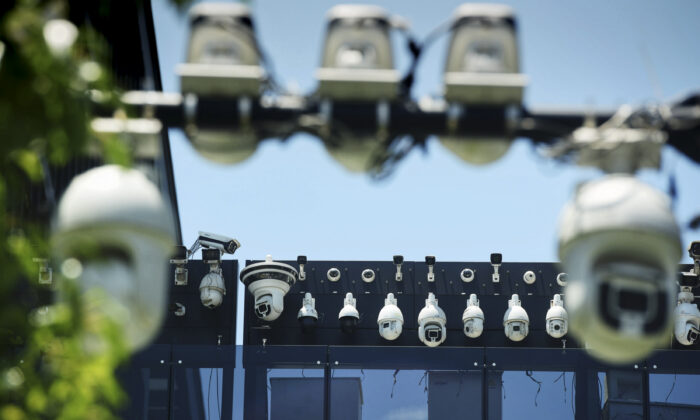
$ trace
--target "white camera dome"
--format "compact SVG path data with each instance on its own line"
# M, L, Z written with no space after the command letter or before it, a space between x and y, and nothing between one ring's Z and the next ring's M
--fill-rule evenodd
M174 245L174 226L171 208L163 198L158 188L140 171L113 165L105 165L88 171L75 177L61 198L55 215L51 242L53 255L61 264L72 257L80 269L64 272L65 277L76 279L83 291L88 316L92 315L109 318L122 328L127 346L133 351L145 347L157 333L167 310L166 301L168 274L168 259Z
M467 302L467 306L462 315L463 329L465 335L470 338L477 338L482 334L484 326L484 315L483 311L479 306L479 301L476 294L471 294Z
M356 299L354 298L352 293L347 293L344 302L344 306L340 311L338 317L342 331L349 334L354 332L356 330L359 320L359 313L356 307Z
M504 315L503 322L505 334L510 340L517 342L521 341L527 337L529 330L529 318L527 312L521 305L518 294L513 294L511 300L508 301L508 308Z
M561 297L559 294L555 294L553 298L550 302L550 307L546 315L546 330L549 335L554 338L560 338L567 334L568 328L568 314L566 310L563 306L563 302Z
M628 363L642 359L657 346L665 346L671 331L677 266L681 253L679 230L666 195L628 175L609 175L578 187L573 200L564 207L559 224L559 256L565 270L568 274L565 298L571 325L571 332L584 342L592 355L610 363Z
M302 301L302 306L298 312L297 317L301 327L303 333L309 333L316 329L318 318L318 314L315 308L315 300L310 293L306 292L304 297Z
M379 333L385 340L396 340L401 334L404 321L403 315L400 309L397 305L397 301L392 293L389 293L385 301L385 305L379 313L377 321L379 329Z
M273 261L271 256L267 255L265 261L251 264L247 266L241 271L240 278L242 283L247 286L249 291L254 295L255 305L254 305L256 316L261 319L267 321L274 321L280 316L284 308L284 297L289 290L295 283L298 278L298 273L295 268L287 264Z
M428 299L425 302L425 307L419 312L418 319L419 328L418 332L419 340L427 346L432 347L438 346L444 342L446 338L446 317L444 312L438 305L438 301L433 293L429 293Z
M678 305L675 310L675 322L674 335L679 343L686 346L693 345L700 335L700 311L695 303L693 304L694 297L692 291L681 291L678 296Z
M199 287L200 293L200 300L205 307L212 308L220 306L223 301L223 297L226 293L224 281L222 274L219 272L212 271L205 275L202 280Z

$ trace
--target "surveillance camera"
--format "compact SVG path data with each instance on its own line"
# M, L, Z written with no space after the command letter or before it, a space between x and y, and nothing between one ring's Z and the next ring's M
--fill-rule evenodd
M700 311L695 303L693 305L694 297L692 288L688 286L681 286L681 291L678 295L678 304L675 309L675 323L674 334L678 342L685 346L693 345L700 334Z
M479 306L479 301L476 294L471 294L467 302L467 306L462 315L463 329L465 336L472 338L477 338L482 334L484 325L484 314L482 310Z
M374 281L375 277L375 272L371 269L366 269L362 271L361 276L362 280L366 283L370 283Z
M51 246L53 259L66 268L61 271L67 280L75 280L84 295L83 302L88 313L111 319L122 329L127 347L133 351L145 347L158 331L167 310L168 261L174 245L175 229L170 203L164 200L159 189L141 171L114 165L104 165L75 176L60 200L54 219Z
M419 340L429 347L434 347L438 346L446 340L446 317L444 312L438 305L438 301L433 293L429 293L428 299L425 302L425 307L419 312L418 319L419 328L418 332Z
M434 256L426 256L425 258L425 262L428 268L427 279L428 282L435 282L434 266L436 262L436 257Z
M526 284L530 285L535 283L536 279L536 275L535 274L533 271L528 271L523 274L523 280Z
M556 277L556 281L559 286L565 287L567 284L568 277L567 273L565 273L561 272L563 273L558 273Z
M187 251L186 247L180 245L175 247L175 251L174 254L170 260L170 264L175 265L174 274L174 282L176 286L186 286L188 283L188 269L186 268L187 260L188 260Z
M503 322L505 334L510 340L517 342L521 341L527 337L529 330L529 318L527 312L521 305L518 294L513 294L511 299L508 302L508 308L504 315Z
M344 306L340 311L338 316L341 328L344 333L349 334L353 333L356 329L359 322L359 313L356 308L356 299L354 298L352 293L347 293L344 302Z
M212 248L217 249L224 253L233 254L242 245L235 239L220 235L200 231L197 241L198 245L205 248Z
M310 333L314 331L317 325L318 321L318 314L315 308L315 300L310 293L306 292L302 302L302 306L298 312L297 317L301 327L303 333Z
M327 279L332 282L336 282L340 280L341 274L340 270L338 268L332 267L334 268L330 268L327 272Z
M222 270L220 265L221 261L221 252L217 249L205 249L202 253L204 263L210 265L210 272L204 276L199 286L200 294L200 300L205 307L212 309L221 305L226 291Z
M247 266L241 271L240 278L243 283L254 296L255 303L254 306L256 316L265 321L273 321L277 319L283 311L284 303L284 296L295 283L298 278L298 273L296 269L287 264L273 261L271 256L267 255L265 261L251 264Z
M401 269L404 259L402 255L397 255L393 256L393 262L396 267L395 281L402 281L403 277Z
M463 282L468 282L466 283L473 281L475 275L473 270L468 268L464 268L460 273L460 277Z
M499 268L502 263L502 254L498 253L492 253L490 256L490 262L494 270L492 274L492 282L495 283L499 283L500 281Z
M586 344L591 354L609 363L628 363L641 360L657 347L666 345L673 326L672 317L677 266L681 256L680 232L666 195L628 175L609 175L579 186L573 200L564 207L559 224L559 257L568 276L565 294L566 307L570 317L571 333Z
M568 314L566 310L563 306L563 302L561 297L559 294L555 294L553 298L550 302L550 307L546 315L546 330L549 335L554 338L560 338L567 334L568 328Z
M688 251L690 258L694 260L699 260L700 258L700 241L693 241L689 246Z
M303 255L299 255L297 258L297 262L299 267L299 280L301 281L305 281L306 279L305 266L307 263L307 257Z
M377 321L379 329L379 333L385 340L394 340L398 338L402 331L404 320L401 310L397 305L397 301L392 293L388 293L385 301L385 305L379 313Z

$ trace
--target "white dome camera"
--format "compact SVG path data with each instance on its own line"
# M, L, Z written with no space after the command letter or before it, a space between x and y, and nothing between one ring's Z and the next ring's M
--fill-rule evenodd
M693 345L700 335L700 311L695 303L693 305L694 296L691 287L681 287L681 291L678 295L678 304L675 310L675 323L674 334L678 342L685 346Z
M200 300L205 307L212 309L221 305L226 291L222 270L220 266L221 262L221 251L218 249L205 249L202 253L204 263L210 265L210 272L203 277L199 287L200 293Z
M550 302L550 307L546 315L546 330L549 335L554 338L560 338L567 334L568 328L568 314L566 310L563 306L563 302L561 297L559 294L555 294Z
M317 325L318 319L318 314L315 308L315 300L310 293L306 292L302 302L302 306L298 312L297 317L301 327L303 333L310 333L314 331Z
M585 343L591 354L609 363L628 363L644 359L656 346L666 346L671 331L677 266L681 256L681 248L679 230L666 195L628 175L609 175L580 186L577 190L574 199L564 207L559 224L559 254L564 270L568 273L565 297L572 333Z
M503 322L505 334L510 340L517 342L521 341L527 337L529 330L529 318L525 309L521 306L521 302L517 294L513 294L511 299L508 302L508 308L505 313Z
M174 224L170 206L162 197L158 187L138 170L125 168L115 165L105 165L88 171L74 178L59 202L54 221L51 246L53 256L60 266L63 277L76 280L82 291L87 314L109 318L122 328L128 349L134 351L146 346L158 331L167 310L168 261L174 245Z
M467 302L467 306L462 315L463 327L464 334L468 337L473 338L478 338L482 334L484 326L484 314L482 310L479 306L479 301L476 294L471 294Z
M419 327L418 332L419 340L427 346L432 347L438 346L444 342L446 338L446 317L444 312L438 305L438 301L433 293L429 293L428 299L425 302L425 307L420 312L418 316L418 321Z
M342 332L349 334L353 333L356 329L359 322L359 313L356 307L356 299L354 298L352 293L347 293L344 302L344 306L340 311L338 316Z
M379 333L385 340L396 340L401 334L404 321L403 315L400 309L397 305L397 301L394 297L393 293L388 293L385 301L385 305L379 313L377 321L379 329Z
M267 255L265 261L251 264L246 267L241 271L240 278L243 283L254 296L255 302L255 313L258 318L267 321L274 321L283 313L284 304L283 300L285 295L294 284L298 278L298 273L295 268L287 264L273 261L271 256Z

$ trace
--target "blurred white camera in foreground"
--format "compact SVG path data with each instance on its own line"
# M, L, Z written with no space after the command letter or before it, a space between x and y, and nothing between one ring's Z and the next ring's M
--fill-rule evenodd
M52 239L52 251L55 259L61 264L63 276L77 281L84 294L87 315L103 316L117 323L124 332L126 345L133 351L146 346L158 331L167 310L166 304L168 259L174 244L174 226L171 208L163 198L158 188L140 171L113 165L106 165L88 171L74 178L59 203L54 223Z
M648 355L656 346L666 346L671 331L677 267L681 254L679 230L666 195L629 175L609 175L582 185L577 189L574 199L564 207L559 224L559 256L568 277L565 295L566 305L570 318L571 332L583 342L591 354L607 362L620 364L637 361Z

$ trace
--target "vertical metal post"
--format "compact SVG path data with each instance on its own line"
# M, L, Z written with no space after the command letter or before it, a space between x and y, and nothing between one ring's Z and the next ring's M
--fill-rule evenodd
M645 368L645 370L642 376L642 384L643 390L642 388L643 406L643 415L645 420L651 420L650 406L650 402L649 379L650 381L648 369Z
M267 406L267 368L251 367L246 369L245 375L244 406L244 420L251 420L268 419Z
M173 363L173 346L168 346L170 347L168 363L169 367L168 368L169 373L168 378L168 420L175 420L175 396L174 396L176 372Z
M233 397L234 375L234 370L233 366L224 366L223 371L222 399L221 415L222 419L233 419Z
M488 411L489 401L489 394L488 379L487 377L488 373L486 365L486 353L484 350L483 354L484 356L482 362L481 375L482 373L481 384L481 389L482 411L482 420L488 420L489 410Z
M330 350L327 345L326 354L326 359L324 369L324 387L323 406L324 420L331 420L331 409L330 405L331 397L331 382L332 376L330 356Z

